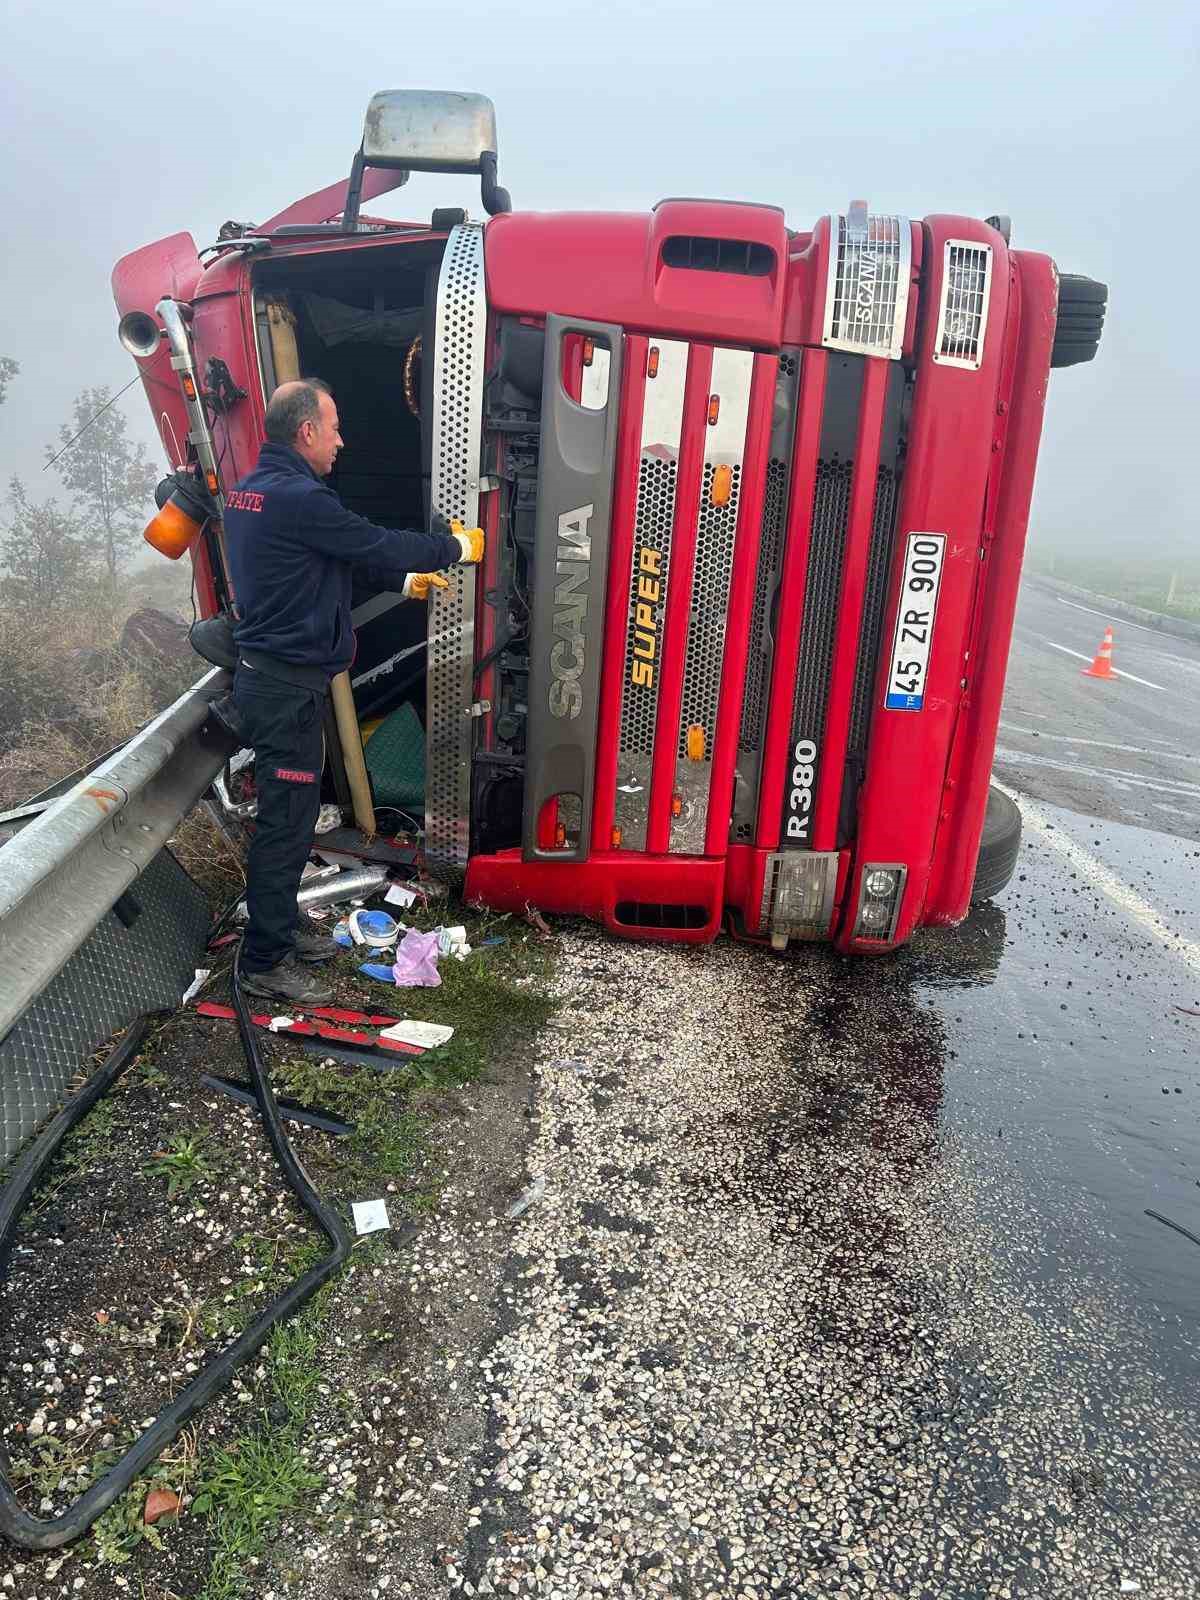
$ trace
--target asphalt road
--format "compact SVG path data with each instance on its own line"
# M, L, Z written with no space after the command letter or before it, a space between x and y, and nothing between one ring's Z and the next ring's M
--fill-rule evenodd
M724 940L705 950L626 945L587 929L566 938L558 981L566 1008L537 1062L531 1204L518 1223L496 1344L484 1359L493 1445L473 1483L474 1518L451 1575L467 1594L721 1596L877 1595L917 1600L1094 1600L1119 1593L1178 1600L1200 1597L1200 845L1200 765L1195 757L1200 648L1116 625L1116 682L1081 676L1106 623L1030 586L1021 598L997 767L1024 812L1023 848L1012 887L958 929L927 930L891 959L845 962L814 946L775 959Z
M1084 605L1027 581L1021 590L996 758L997 775L1022 791L1082 813L1140 825L1200 841L1200 644L1165 636ZM1114 627L1114 681L1101 681L1084 675L1108 623Z

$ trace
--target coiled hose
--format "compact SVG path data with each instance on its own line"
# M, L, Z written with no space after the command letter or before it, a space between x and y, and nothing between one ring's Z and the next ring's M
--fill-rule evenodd
M352 1241L341 1216L318 1195L286 1137L240 983L240 947L233 962L232 989L240 1038L257 1104L271 1149L292 1192L328 1239L331 1251L276 1298L230 1346L211 1359L169 1406L143 1431L116 1463L57 1517L40 1520L20 1506L7 1473L7 1461L0 1463L0 1535L23 1549L40 1552L61 1548L77 1540L155 1461L186 1424L230 1380L235 1370L255 1355L277 1324L295 1315L348 1260ZM29 1199L66 1136L113 1087L141 1047L158 1013L141 1017L127 1031L96 1072L19 1159L0 1198L0 1275L6 1270L18 1224Z

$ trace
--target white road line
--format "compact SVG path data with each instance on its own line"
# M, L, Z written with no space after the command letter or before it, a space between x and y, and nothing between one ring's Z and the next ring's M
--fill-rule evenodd
M1095 609L1057 596L1059 603L1077 610L1100 617L1115 625L1119 624L1122 629L1130 628L1149 633L1161 640L1165 637L1160 631L1137 624L1108 612Z
M1115 675L1155 689L1166 693L1164 687L1143 679L1125 671L1113 668ZM1042 640L1050 647L1084 661L1091 662L1093 657L1048 640Z
M1133 888L1118 877L1092 853L1067 837L1060 827L1053 824L1038 802L1003 785L997 785L1019 805L1026 825L1132 919L1138 923L1167 949L1176 955L1196 974L1200 976L1200 944L1182 937L1170 929L1154 906Z
M1067 761L1059 761L1047 756L1004 748L997 746L996 758L1017 766L1024 764L1065 772L1076 776L1110 781L1121 787L1132 786L1171 796L1195 799L1200 797L1200 786L1180 781L1162 782L1120 769L1096 768Z
M1058 734L1042 730L1033 730L1002 720L998 723L1001 729L1030 737L1036 737L1069 744L1080 745L1112 750L1123 753L1136 753L1150 757L1163 756L1187 762L1197 759L1170 748L1161 752L1148 750L1143 747L1094 740L1081 737ZM1168 745L1169 741L1151 740L1155 744Z

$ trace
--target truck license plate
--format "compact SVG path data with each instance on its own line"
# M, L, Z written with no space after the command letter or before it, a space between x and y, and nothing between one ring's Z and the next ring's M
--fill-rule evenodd
M909 534L885 700L885 708L912 711L923 710L927 671L947 535L937 533L919 532Z

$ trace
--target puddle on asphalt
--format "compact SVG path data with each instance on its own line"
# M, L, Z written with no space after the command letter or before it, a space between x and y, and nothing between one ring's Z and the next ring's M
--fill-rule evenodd
M946 1070L940 1114L945 1133L1012 1175L1045 1227L1047 1252L1038 1269L1053 1274L1066 1261L1083 1268L1148 1317L1164 1363L1182 1362L1195 1381L1195 1331L1200 1312L1200 1247L1146 1214L1153 1209L1200 1236L1200 1018L1180 1008L1200 1008L1200 978L1179 955L1128 916L1043 841L1026 836L1015 882L995 904L977 908L962 928L924 931L890 963L893 981L909 989L916 1003L934 1003L957 1059ZM1196 919L1191 890L1199 853L1188 840L1085 818L1043 805L1051 822L1150 902L1181 943L1193 939Z

